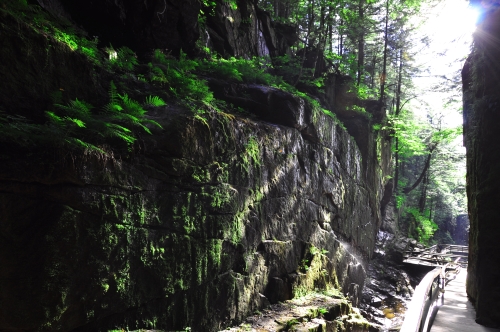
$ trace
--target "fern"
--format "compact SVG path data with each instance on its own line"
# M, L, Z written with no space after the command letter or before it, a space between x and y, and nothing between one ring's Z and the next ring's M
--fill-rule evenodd
M132 115L136 117L142 117L146 112L146 110L142 107L140 103L134 100L129 98L127 94L126 93L122 95L118 94L118 96L120 100L125 112L129 115Z
M99 146L103 144L115 143L121 141L130 149L131 145L136 141L136 128L152 135L150 126L162 127L159 123L146 117L147 112L143 105L126 94L119 94L115 84L111 81L109 92L109 102L99 111L93 111L93 105L77 99L65 104L54 104L53 109L45 112L47 120L46 124L31 124L23 117L6 114L0 110L0 139L4 141L16 142L24 146L32 146L38 144L62 145L104 152ZM158 105L166 104L157 96L151 96L146 99L149 104Z
M96 151L104 154L106 153L104 150L95 145L88 142L83 141L80 139L73 137L68 137L70 138L66 139L66 142L72 146L75 146L90 150Z
M116 85L111 80L109 95L110 101L104 108L104 110L112 120L113 125L108 125L106 129L110 131L110 135L120 138L129 144L133 143L135 139L125 126L131 125L141 128L148 134L152 134L150 129L145 124L151 124L161 128L163 127L156 121L145 118L146 111L140 103L135 100L130 98L126 93L120 95L117 91ZM157 105L166 104L158 96L152 97L150 95L149 102L159 104ZM122 124L118 126L117 122Z
M119 105L119 100L116 86L112 80L110 83L110 88L108 94L109 98L109 102L103 108L104 111L110 113L120 112L124 109Z
M146 106L150 106L155 107L165 106L166 104L160 97L156 96L148 96L147 98L146 96L146 101L144 105Z
M119 138L125 141L126 143L131 144L136 140L131 130L123 126L113 123L106 123L106 127L108 128L108 133L110 136L114 136Z
M138 63L135 53L130 49L126 47L119 48L116 52L111 45L108 49L108 52L113 52L114 56L110 56L109 60L112 66L119 69L126 71L130 71L134 70L134 68Z
M83 101L81 101L77 99L70 101L68 105L55 104L56 107L63 110L71 116L74 116L86 118L91 116L91 110L93 106Z

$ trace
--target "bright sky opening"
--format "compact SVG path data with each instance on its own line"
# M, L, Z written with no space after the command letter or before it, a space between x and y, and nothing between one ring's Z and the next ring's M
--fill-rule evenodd
M475 30L479 12L464 0L443 0L431 10L429 15L419 29L419 39L428 36L430 40L428 47L423 47L423 43L415 46L418 51L415 57L418 65L426 71L414 80L420 97L413 102L413 106L420 109L419 113L423 116L431 113L435 117L443 116L442 121L444 127L455 127L462 124L461 105L461 83L451 91L447 91L447 86L457 79L467 56L470 52L472 41L472 35Z

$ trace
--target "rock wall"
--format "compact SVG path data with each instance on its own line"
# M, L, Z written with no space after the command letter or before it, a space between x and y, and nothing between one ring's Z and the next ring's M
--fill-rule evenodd
M500 285L498 281L500 277L500 252L498 248L498 239L500 235L500 224L498 220L500 193L497 188L500 183L500 150L496 144L498 140L498 125L500 121L500 62L500 49L498 39L500 35L500 10L496 4L483 2L483 9L482 20L474 36L474 48L462 71L464 98L464 139L467 150L467 190L470 225L469 242L469 259L467 289L468 296L475 304L478 323L490 326L500 326Z
M37 0L39 4L51 11L61 15L68 14L68 18L78 23L92 36L98 38L101 45L107 47L111 44L115 48L127 46L142 55L154 49L167 49L177 56L181 50L191 56L195 54L195 44L199 37L198 16L200 9L200 1L192 0L175 1L171 0L146 0L142 1L126 0L105 1L65 0Z
M256 6L255 1L249 0L239 0L237 3L237 8L233 8L229 2L222 1L218 1L214 9L214 14L208 16L204 26L205 30L204 42L208 46L223 56L247 57L258 56L268 56L272 57L281 56L287 54L291 46L299 39L294 27L284 24L272 21L270 15Z
M0 327L5 330L26 329L70 330L79 327L82 331L122 327L135 328L147 326L168 329L216 330L238 321L267 303L287 299L315 288L339 287L356 302L365 274L362 264L346 249L351 245L341 242L346 239L357 247L352 250L368 256L373 252L376 225L371 204L374 199L363 184L360 154L351 137L330 118L318 113L313 121L320 141L314 144L304 140L298 129L267 123L235 118L229 115L213 114L204 122L178 110L160 109L155 116L166 128L144 141L144 153L126 160L111 156L39 154L4 162L1 167L1 232L0 256L2 275Z
M375 156L380 143L365 116L354 140L341 124L299 98L276 89L255 85L237 86L252 95L244 109L255 116L245 117L222 113L196 114L173 105L151 109L149 116L163 125L150 136L141 137L133 153L105 154L49 148L38 142L33 145L2 142L0 172L0 330L94 331L98 330L150 328L169 330L215 331L237 323L257 309L317 289L338 288L357 306L365 278L363 262L371 257L380 220L384 170ZM84 58L46 38L41 37L18 22L11 22L17 29L6 29L0 36L3 45L0 72L7 73L14 67L20 75L7 76L12 84L1 83L0 108L12 115L21 109L22 115L41 119L50 91L61 89L71 98L78 97L97 104L104 98L111 74L97 70L87 63ZM136 81L133 89L149 94L146 84ZM113 6L128 8L125 1L115 1ZM372 135L360 150L364 135ZM44 1L55 6L58 1Z

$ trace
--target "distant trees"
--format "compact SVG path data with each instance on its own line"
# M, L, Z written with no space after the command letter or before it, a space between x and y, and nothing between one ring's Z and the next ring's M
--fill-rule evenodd
M424 119L415 117L411 112L404 110L398 115L391 118L389 126L394 130L394 153L397 157L395 167L395 195L397 207L401 214L401 227L420 241L426 243L432 240L436 242L449 242L450 236L449 231L452 227L456 216L464 212L466 208L465 195L465 171L456 166L464 162L464 153L460 148L460 136L462 132L461 126L456 128L442 128L440 118L428 117ZM437 236L432 237L436 231Z
M352 77L358 96L378 100L385 109L389 122L380 128L392 136L394 168L393 178L395 199L402 221L401 226L422 242L446 240L449 236L437 228L447 229L454 215L464 211L463 173L453 172L464 153L457 150L455 157L449 155L456 146L454 139L460 134L460 130L442 127L438 115L425 119L417 117L412 113L413 102L419 99L413 85L413 79L420 69L414 65L414 34L418 29L418 17L425 6L430 7L441 0L257 0L258 6L272 13L274 20L296 26L300 40L292 47L295 52L302 50L302 63L308 51L316 55L315 63L324 55L329 66ZM315 65L311 71L306 71L300 66L298 81L305 78L316 79ZM440 238L432 238L435 231Z

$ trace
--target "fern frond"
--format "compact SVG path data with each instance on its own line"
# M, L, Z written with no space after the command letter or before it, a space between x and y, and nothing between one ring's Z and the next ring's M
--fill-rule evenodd
M160 97L156 96L151 96L151 95L147 97L146 98L145 106L149 106L156 107L165 106L166 104Z
M64 121L61 117L57 116L54 112L46 111L45 113L47 116L50 122L57 125L60 125L64 123Z
M152 133L149 128L148 128L144 125L141 123L137 123L138 126L144 129L144 132L145 130L148 134L152 134Z
M58 104L54 104L57 108L61 110L67 115L74 117L83 118L88 119L91 115L91 109L94 107L90 104L76 99L71 101L66 105Z
M109 99L109 103L112 104L117 104L118 102L118 95L116 86L113 81L110 82Z
M115 135L123 140L128 144L133 144L136 139L136 138L130 135L127 135L116 130Z
M85 122L82 121L82 120L75 118L65 117L64 119L75 124L80 128L84 128L86 127Z
M128 97L126 93L123 95L118 94L118 96L121 100L125 110L127 114L134 115L140 117L146 113L146 110L142 107L140 103Z
M132 50L127 47L121 47L118 51L116 62L120 68L131 71L131 69L132 71L137 64L138 66L138 60L137 62L136 54Z
M114 123L106 123L107 128L108 126L109 134L110 136L114 136L120 138L128 144L132 144L135 140L135 137L130 133L132 133L130 129Z
M78 115L82 115L86 117L90 116L91 112L91 109L94 107L90 104L76 99L71 101L69 105L70 105L71 109L75 111Z
M122 126L115 123L107 123L106 126L114 130L120 130L127 133L131 133L131 130L127 128Z
M118 116L115 116L115 119L121 121L131 123L135 125L136 124L140 122L140 119L137 117L131 114L125 113L123 113Z
M70 137L66 139L66 142L71 145L80 147L86 149L93 150L101 153L106 154L106 152L100 148L95 145L81 140L77 138L71 137Z
M160 128L161 129L163 129L162 125L156 121L154 120L148 119L146 119L141 122L145 123L143 122L148 123L154 125Z
M104 111L108 113L119 113L123 111L123 107L119 104L117 103L113 103L109 102L111 103L106 104L103 108Z

